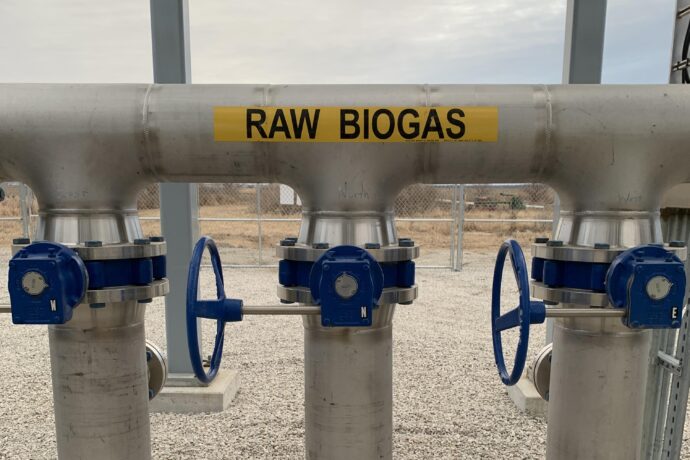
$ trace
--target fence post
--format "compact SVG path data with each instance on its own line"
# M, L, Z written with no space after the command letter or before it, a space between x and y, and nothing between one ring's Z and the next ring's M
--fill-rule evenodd
M465 184L458 184L457 195L458 193L458 217L456 227L457 234L456 245L455 271L462 271L463 253L463 232L465 216Z
M258 237L258 265L263 265L263 248L262 221L262 190L263 184L257 184L256 189L256 199L257 215Z
M457 185L453 185L451 189L451 215L452 221L450 224L450 266L451 270L456 270L455 247L456 234L457 222Z
M22 183L19 188L20 190L20 215L22 223L22 230L23 236L28 238L30 233L30 225L31 215L30 211L32 203L29 202L29 193L28 186Z

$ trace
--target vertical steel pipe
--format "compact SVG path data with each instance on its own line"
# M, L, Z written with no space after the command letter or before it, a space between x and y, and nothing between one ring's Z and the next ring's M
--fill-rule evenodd
M627 329L617 318L571 318L554 320L553 344L547 436L547 458L553 460L589 459L594 460L626 460L642 458L640 441L642 434L651 332ZM556 238L566 243L592 247L597 242L609 243L613 246L631 247L642 244L662 241L659 213L651 212L563 212L556 233Z
M305 399L305 454L308 459L348 460L353 459L392 459L392 329L395 305L382 305L374 309L373 326L362 328L330 328L321 326L321 316L303 316L304 331ZM307 209L304 213L299 239L302 243L327 242L331 245L377 243L383 246L396 243L393 213L389 210L356 213L340 212L320 212ZM393 199L380 201L382 207Z
M49 336L58 458L66 460L92 459L107 460L147 460L151 457L148 405L148 380L145 356L144 304L133 302L99 305L97 309L81 303L74 311L72 319L66 324L49 326ZM131 241L142 236L136 211L101 207L98 211L84 211L52 209L40 211L36 238L66 243L76 243L88 240L99 240L106 244Z

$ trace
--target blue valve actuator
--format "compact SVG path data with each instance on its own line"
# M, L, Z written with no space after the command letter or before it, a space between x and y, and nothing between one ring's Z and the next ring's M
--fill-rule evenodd
M85 265L76 252L58 243L46 242L36 242L20 250L10 261L8 285L10 296L13 324L64 324L72 318L72 310L82 302L88 288L88 275Z
M660 245L645 245L630 249L620 254L611 264L606 277L606 290L611 304L617 308L625 308L627 312L623 319L624 324L631 328L680 328L685 297L686 280L684 264L676 255L666 250Z
M371 326L374 306L382 294L384 279L383 271L379 263L365 250L356 246L342 245L326 251L314 264L311 270L309 285L314 302L321 306L321 322L324 327L362 327Z

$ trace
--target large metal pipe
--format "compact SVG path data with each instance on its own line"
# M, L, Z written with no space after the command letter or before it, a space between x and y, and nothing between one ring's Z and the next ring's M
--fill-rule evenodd
M554 321L553 349L547 431L547 459L570 460L585 458L595 460L642 459L641 445L651 331L627 329L617 318L565 318ZM663 242L658 212L571 212L562 214L555 237L566 243L592 247L596 243L607 243L612 246L631 247L647 243ZM564 309L578 306L563 304Z
M0 176L31 184L44 208L92 208L94 199L115 194L133 196L145 183L159 181L236 182L281 182L295 187L309 210L371 210L371 200L390 202L401 189L412 183L440 183L544 181L558 190L564 210L650 210L658 208L660 192L690 178L687 163L686 123L690 110L690 91L682 86L665 86L397 85L260 86L256 85L0 85ZM215 142L213 108L219 106L495 106L498 110L498 142L390 143L279 143Z
M149 459L151 455L148 407L148 373L145 356L144 304L134 302L101 304L94 308L82 303L74 311L72 320L63 325L49 326L49 336L58 458L63 459L106 459L110 460ZM98 211L60 211L40 212L36 235L37 239L69 243L99 240L105 244L127 242L143 236L136 214L118 209L129 209L132 205L114 198L97 204Z

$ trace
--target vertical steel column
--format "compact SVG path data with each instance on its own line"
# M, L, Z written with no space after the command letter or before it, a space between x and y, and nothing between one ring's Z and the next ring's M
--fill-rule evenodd
M185 314L187 269L193 246L198 236L198 188L196 184L167 184L160 184L161 220L162 231L167 240L168 250L167 260L170 291L166 298L166 330L169 373L168 384L183 383L196 384L189 359L186 338L186 318ZM191 79L189 41L188 0L150 0L154 79L155 83L189 83Z

